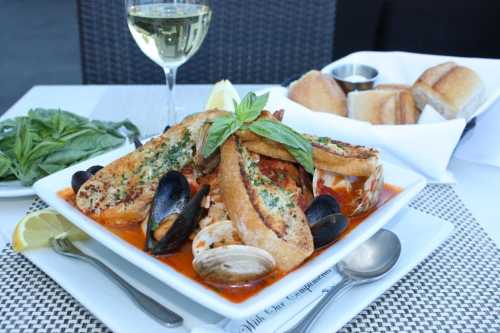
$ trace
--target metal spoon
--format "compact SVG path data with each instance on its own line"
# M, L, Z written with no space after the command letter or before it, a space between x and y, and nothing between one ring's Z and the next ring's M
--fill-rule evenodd
M183 318L177 314L135 288L99 260L84 253L79 249L67 238L50 238L49 242L54 251L62 255L82 260L94 266L106 274L123 289L137 305L146 313L163 325L170 328L180 326L183 322Z
M335 266L343 279L335 286L330 289L326 294L304 318L292 328L284 333L304 333L309 329L317 317L331 300L337 295L355 286L371 282L381 278L393 268L399 259L401 251L401 244L399 238L392 232L388 230L382 229L354 250Z

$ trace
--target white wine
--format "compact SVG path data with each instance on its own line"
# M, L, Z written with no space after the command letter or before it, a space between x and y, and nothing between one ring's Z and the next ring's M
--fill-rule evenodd
M211 11L209 7L205 5L191 4L167 3L155 3L157 4L136 5L128 8L128 25L132 35L138 45L141 49L149 58L162 67L178 67L190 58L200 47L208 31L211 18Z

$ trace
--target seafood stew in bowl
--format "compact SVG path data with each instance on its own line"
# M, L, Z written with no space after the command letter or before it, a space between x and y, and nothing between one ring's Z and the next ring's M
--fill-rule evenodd
M424 180L413 173L391 165L382 164L375 149L352 145L327 138L297 133L279 122L279 117L260 109L251 121L230 122L238 116L219 110L212 110L189 116L162 135L118 158L107 155L47 177L59 185L56 192L45 178L35 186L40 196L64 215L102 243L194 300L228 317L241 318L262 310L329 268L345 254L380 228L424 186ZM285 133L278 138L276 132Z

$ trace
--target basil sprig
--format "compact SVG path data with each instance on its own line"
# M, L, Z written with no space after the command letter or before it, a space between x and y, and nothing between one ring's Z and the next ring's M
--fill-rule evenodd
M314 172L311 143L300 134L289 127L280 122L268 119L257 119L261 113L268 100L269 94L258 96L251 92L245 96L239 104L235 104L235 114L216 118L209 130L207 141L203 148L202 154L207 157L213 153L233 134L240 129L244 130L248 130L260 136L279 143L283 144L289 153L310 173Z

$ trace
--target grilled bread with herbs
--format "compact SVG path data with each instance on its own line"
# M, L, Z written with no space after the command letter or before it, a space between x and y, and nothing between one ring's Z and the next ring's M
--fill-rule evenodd
M230 217L235 225L244 244L254 246L268 251L276 260L278 269L282 271L289 271L296 267L312 254L314 247L311 232L304 212L300 205L301 188L290 177L288 172L281 173L279 177L282 182L278 184L259 168L260 156L247 150L239 141L238 137L232 136L223 145L221 149L221 162L219 168L219 180L223 201Z
M221 115L228 114L223 111L213 110L192 115L187 117L180 123L172 127L165 133L153 139L134 151L111 163L102 169L93 177L83 184L76 195L76 205L83 212L94 219L104 224L119 226L137 224L146 218L149 211L149 205L154 195L159 179L170 170L180 170L191 163L198 152L196 150L197 142L202 139L202 129L206 123Z

